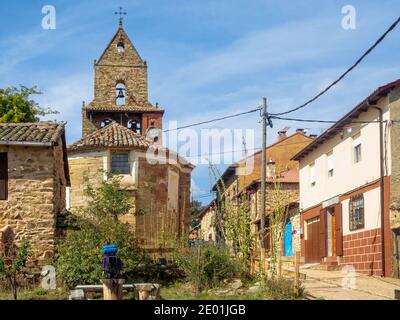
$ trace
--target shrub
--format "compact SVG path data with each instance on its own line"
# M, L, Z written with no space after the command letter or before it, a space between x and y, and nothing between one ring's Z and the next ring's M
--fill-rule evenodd
M304 289L300 288L299 296L297 298L294 290L293 279L289 279L273 277L265 280L265 287L264 289L267 296L274 300L290 300L302 297L303 295L303 290Z
M68 287L73 287L79 284L92 284L99 283L103 277L101 266L101 261L102 255L101 248L105 243L110 242L115 243L119 248L118 253L123 263L123 268L121 276L131 273L143 259L143 254L138 245L136 239L127 225L121 223L112 219L108 219L99 224L95 224L85 221L81 224L80 230L69 232L64 240L58 244L56 254L56 263L57 273Z
M6 279L9 284L12 291L13 297L15 301L17 298L17 293L18 285L17 277L21 274L22 270L25 266L27 260L32 254L28 240L24 240L19 248L17 247L13 241L9 241L1 244L0 251L0 275Z
M185 274L188 280L195 284L198 291L205 288L210 288L218 286L224 279L230 279L234 277L238 274L238 264L232 257L227 249L214 246L210 244L206 244L201 246L188 248L177 251L174 258L177 265Z
M56 251L56 266L58 275L68 287L73 287L79 284L90 284L99 283L103 277L101 266L101 260L102 256L101 247L107 243L115 243L118 247L118 252L123 264L122 276L129 275L138 265L143 259L143 254L138 244L135 236L129 225L120 221L119 217L126 214L129 214L132 209L132 205L129 198L125 193L121 192L120 180L115 177L109 177L108 181L103 181L98 188L94 189L88 183L86 193L88 197L87 207L82 209L79 215L74 220L76 223L75 230L68 231L66 237L57 244Z

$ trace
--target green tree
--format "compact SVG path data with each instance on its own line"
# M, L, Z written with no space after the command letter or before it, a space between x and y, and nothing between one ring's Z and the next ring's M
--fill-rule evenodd
M128 196L121 191L120 180L115 177L111 177L106 181L102 182L98 188L87 187L88 205L80 211L76 218L78 230L68 231L66 237L59 242L56 247L56 263L57 273L67 286L71 288L79 284L91 284L98 283L102 280L101 259L102 256L101 247L108 242L115 243L119 248L118 253L123 263L122 276L129 277L133 272L140 262L144 261L144 255L138 244L138 242L130 225L122 222L117 217L127 214L131 211L132 205Z
M11 288L14 300L17 300L17 289L18 287L17 276L25 266L26 262L28 258L32 254L30 250L29 242L26 240L24 240L19 248L12 241L2 244L0 251L0 274L6 279L9 284Z
M42 108L35 100L31 99L31 95L37 95L42 93L35 87L29 88L21 85L20 88L12 87L1 89L0 87L0 123L10 123L31 122L35 122L39 121L39 116L43 116L49 114L54 114L59 113L48 108Z
M129 213L133 206L128 196L125 192L121 191L120 180L117 176L108 175L108 179L101 182L100 187L94 189L88 182L85 192L89 199L87 207L83 210L85 214L93 219L103 219L109 217L111 217L117 220L119 216Z

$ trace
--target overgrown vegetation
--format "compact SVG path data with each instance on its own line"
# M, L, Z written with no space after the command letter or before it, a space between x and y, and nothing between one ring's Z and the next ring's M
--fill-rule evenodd
M87 188L88 204L86 208L82 209L77 218L78 230L69 231L64 239L57 245L56 254L56 263L57 273L68 287L73 287L79 284L89 284L100 283L102 278L101 261L102 254L101 247L105 244L109 242L117 244L119 255L123 262L122 276L128 279L139 263L144 260L144 255L138 244L137 240L130 225L122 222L118 218L123 215L129 214L132 208L129 197L121 191L120 182L118 178L114 177L110 177L107 181L103 181L97 189L90 187Z
M270 274L273 279L277 274L280 276L282 271L279 266L279 263L282 256L282 248L284 229L286 220L288 216L289 200L287 195L282 191L282 187L278 177L274 177L273 188L269 190L268 200L273 204L271 212L269 214L269 220L270 224L266 231L270 233L271 239L271 247L269 252L270 262Z
M11 289L14 300L17 300L18 284L17 277L25 266L26 262L28 258L32 254L30 249L29 242L25 240L22 243L20 247L17 247L12 239L1 244L0 253L0 276L4 278L8 283Z
M250 205L246 194L242 194L233 201L227 193L227 189L224 182L220 177L221 175L216 167L210 163L209 166L210 178L216 182L218 197L221 199L220 210L217 210L217 216L215 220L216 229L221 230L224 238L232 249L234 255L240 266L240 271L243 276L248 276L250 268L250 260L252 252L254 248L254 236L251 231Z
M198 216L202 209L202 204L200 201L194 200L190 202L190 227L192 228L196 227L199 223L199 221Z
M263 291L270 299L275 300L289 300L298 299L303 297L303 290L301 287L299 293L296 293L293 284L293 280L281 277L276 277L272 278L266 278L263 287Z
M21 85L19 88L13 87L2 89L0 87L0 123L10 123L31 122L35 122L39 121L39 116L43 116L49 114L55 114L59 112L40 107L36 101L30 98L31 95L38 95L42 93L35 87L29 88Z
M197 293L202 290L215 287L221 284L226 279L230 279L238 275L238 266L235 260L231 256L228 250L224 248L218 247L212 244L204 244L204 245L177 250L175 253L174 259L179 268L183 271L186 276L186 279L192 283L195 287Z

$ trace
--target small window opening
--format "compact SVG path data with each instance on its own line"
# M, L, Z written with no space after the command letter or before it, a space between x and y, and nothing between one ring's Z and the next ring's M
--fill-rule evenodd
M103 128L111 123L113 121L110 119L105 119L101 121L100 126L102 128Z
M124 43L121 41L119 41L117 45L117 49L119 53L123 53L125 50Z
M140 121L136 120L129 120L128 123L127 127L131 130L138 134L141 134L141 125Z
M121 83L117 83L116 88L116 104L119 105L125 105L126 101L126 89L124 84L120 82Z

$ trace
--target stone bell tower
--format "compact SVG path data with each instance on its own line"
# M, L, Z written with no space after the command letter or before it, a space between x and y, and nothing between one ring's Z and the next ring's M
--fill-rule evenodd
M151 127L162 128L162 118L164 111L157 106L153 106L148 100L147 62L142 59L127 35L123 28L122 19L120 19L118 30L98 60L94 62L94 100L86 106L83 102L82 111L82 133L83 137L105 126L114 121L144 136L148 128Z

